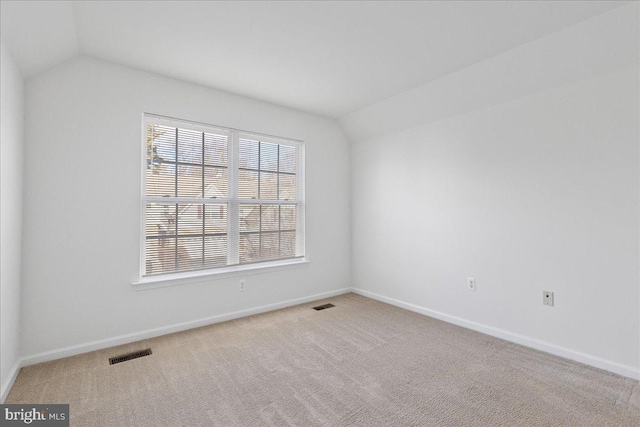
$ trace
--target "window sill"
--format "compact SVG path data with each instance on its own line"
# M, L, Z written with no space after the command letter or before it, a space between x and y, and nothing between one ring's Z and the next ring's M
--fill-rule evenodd
M136 291L201 282L226 277L250 275L268 273L276 271L302 267L311 262L306 258L291 259L252 264L239 265L219 268L214 270L199 271L169 274L158 276L143 277L131 284Z

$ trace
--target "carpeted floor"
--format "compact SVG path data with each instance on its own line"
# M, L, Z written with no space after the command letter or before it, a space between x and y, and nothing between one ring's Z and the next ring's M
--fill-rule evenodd
M638 382L452 325L351 293L338 297L95 352L23 368L5 403L70 403L71 426L290 426L601 426L640 426L640 388ZM110 366L107 358L150 347L153 355ZM337 305L333 308L314 312L310 307L327 302Z

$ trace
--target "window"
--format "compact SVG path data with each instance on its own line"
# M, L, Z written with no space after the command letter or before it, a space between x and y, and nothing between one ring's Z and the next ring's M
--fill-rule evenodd
M145 154L142 205L142 252L141 275L148 276L208 269L269 261L304 257L304 146L302 142L145 114L143 145Z

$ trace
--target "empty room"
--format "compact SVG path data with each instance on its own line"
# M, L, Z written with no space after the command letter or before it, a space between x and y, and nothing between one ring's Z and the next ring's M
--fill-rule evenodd
M640 426L640 1L9 1L1 0L0 426L231 426Z

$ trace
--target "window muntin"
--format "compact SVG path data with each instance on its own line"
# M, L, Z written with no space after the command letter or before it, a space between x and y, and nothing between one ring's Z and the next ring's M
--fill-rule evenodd
M304 257L304 145L299 142L188 122L145 115L145 167L143 187L143 234L141 276L146 276L191 271L243 264Z

